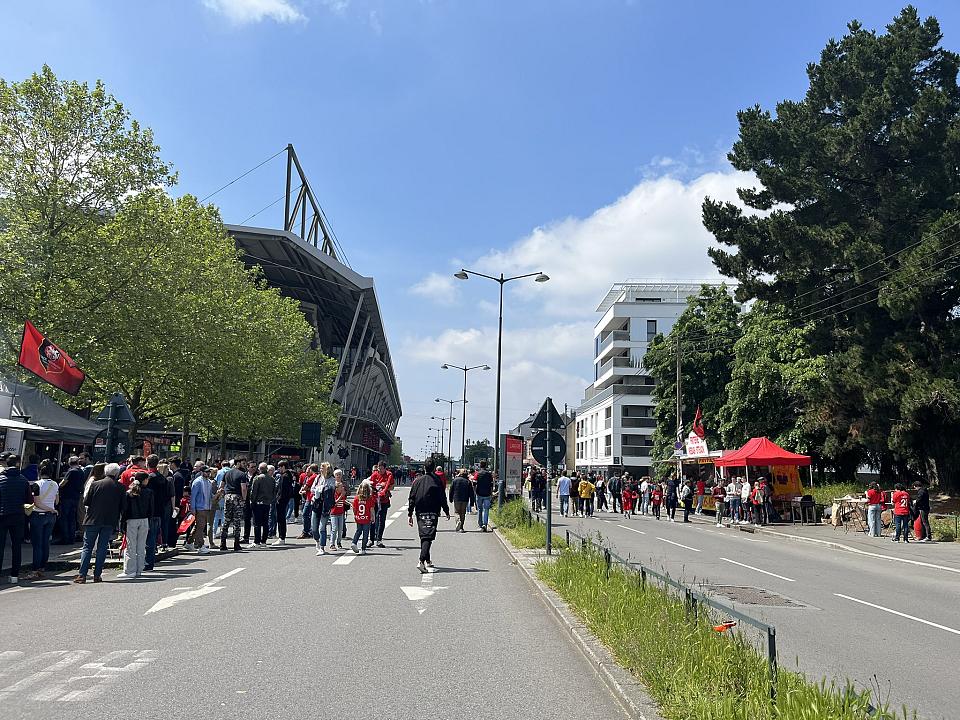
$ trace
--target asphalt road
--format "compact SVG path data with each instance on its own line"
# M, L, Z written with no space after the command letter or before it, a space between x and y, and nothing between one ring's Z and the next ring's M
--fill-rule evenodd
M201 556L184 554L162 563L143 581L116 581L112 571L103 584L72 585L67 576L0 591L0 714L5 720L66 717L225 718L374 717L379 719L572 717L600 720L623 717L618 706L492 535L475 531L459 535L444 521L433 553L439 572L422 577L415 567L419 545L404 513L386 530L387 549L359 557L350 553L317 557L309 541L295 541L285 548ZM401 512L407 490L398 491L392 514Z
M736 608L776 627L780 667L798 669L811 678L850 679L860 688L880 686L880 695L898 707L903 703L930 720L955 720L960 714L960 684L946 681L960 661L960 555L952 544L914 545L894 544L887 539L875 540L875 553L895 559L860 555L774 537L696 523L673 522L638 516L628 519L602 512L590 519L560 518L554 507L555 533L562 536L565 527L585 536L600 533L620 555L654 568L663 568L675 579L702 586L720 596L746 597L740 588L757 588L793 602L780 606L734 603ZM925 556L932 568L897 561L898 556L916 558Z

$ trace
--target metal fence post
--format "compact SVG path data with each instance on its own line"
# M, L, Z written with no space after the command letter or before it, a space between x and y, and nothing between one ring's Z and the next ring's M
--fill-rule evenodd
M776 628L768 626L767 633L768 659L770 675L770 693L771 703L776 703L777 693L777 678L778 674L777 663L776 638Z
M566 540L566 544L569 549L570 543L570 534L569 529L565 531Z
M642 564L640 567L640 581L641 587L645 592L646 586L646 569Z
M610 575L611 561L611 555L609 549L604 549L605 571L605 576L608 580Z

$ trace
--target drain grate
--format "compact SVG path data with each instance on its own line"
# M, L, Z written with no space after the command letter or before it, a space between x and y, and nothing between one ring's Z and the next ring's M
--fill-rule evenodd
M758 606L796 608L806 608L806 605L775 592L756 587L724 585L708 585L704 588L714 594L739 603Z

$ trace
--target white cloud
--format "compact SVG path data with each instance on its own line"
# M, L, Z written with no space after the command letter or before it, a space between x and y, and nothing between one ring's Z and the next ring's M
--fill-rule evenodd
M424 297L438 304L445 305L452 305L458 300L458 294L456 284L451 274L442 274L431 272L423 279L410 288L411 293Z
M304 22L306 18L295 5L288 0L202 0L204 6L213 11L223 15L236 24L244 24L260 22L265 19L270 19L280 23Z

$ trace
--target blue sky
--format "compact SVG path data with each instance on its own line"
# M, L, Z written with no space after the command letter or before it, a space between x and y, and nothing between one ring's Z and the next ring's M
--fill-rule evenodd
M496 334L495 283L456 283L450 274L462 265L490 272L546 271L554 280L543 285L515 285L507 294L503 428L522 420L547 395L576 406L590 377L594 309L611 283L629 278L702 278L715 276L704 252L710 240L699 225L699 204L705 194L732 198L735 187L750 180L731 171L723 156L737 135L736 110L803 95L806 66L852 17L879 29L903 7L898 2L696 2L372 0L183 0L149 3L32 0L5 6L0 77L19 80L47 62L61 78L103 81L143 124L152 127L165 157L180 171L179 191L202 196L292 142L355 270L377 278L406 416L399 429L406 451L417 454L440 407L434 397L459 397L461 379L438 369L441 363L494 364ZM283 160L278 158L215 197L227 222L240 222L283 194ZM493 438L493 372L472 375L467 436ZM947 48L960 49L960 3L919 2L920 13L940 18ZM283 207L276 204L249 223L277 227Z

